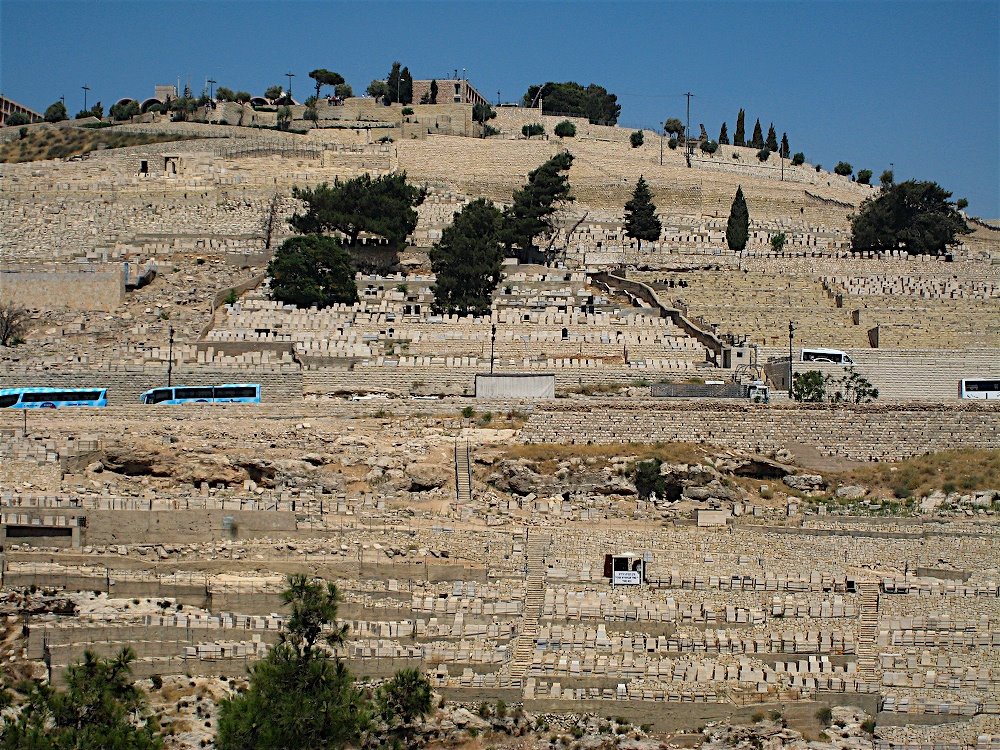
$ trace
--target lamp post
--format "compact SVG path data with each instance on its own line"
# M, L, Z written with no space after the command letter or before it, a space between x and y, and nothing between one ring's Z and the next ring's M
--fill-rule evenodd
M792 390L793 368L793 341L795 328L793 323L790 319L788 328L789 344L789 366L788 387L789 395L791 395Z
M286 77L288 77L288 96L290 100L292 97L292 91L291 87L292 85L291 80L295 75L294 73L286 72Z
M214 85L218 82L213 79L208 79L208 83L210 86L210 100L214 101Z
M81 87L84 92L84 106L83 108L85 112L87 109L87 94L90 90L89 86L85 85Z
M168 367L167 373L168 377L168 387L171 387L172 383L172 375L173 361L172 352L174 340L174 330L172 326L169 329Z
M494 354L495 348L496 330L496 325L492 323L491 332L491 350L490 371L491 376L494 371Z

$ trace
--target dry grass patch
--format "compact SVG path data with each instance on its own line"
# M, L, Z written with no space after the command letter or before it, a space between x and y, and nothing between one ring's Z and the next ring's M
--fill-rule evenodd
M29 131L25 138L17 139L0 145L0 163L17 163L79 156L97 150L196 139L202 136L182 136L165 134L116 132L114 127L95 129L68 127L36 128Z
M888 493L899 499L928 494L936 490L951 492L967 492L990 489L1000 489L1000 450L973 449L946 451L914 457L897 462L873 464L837 474L832 474L827 477L843 484L857 484Z

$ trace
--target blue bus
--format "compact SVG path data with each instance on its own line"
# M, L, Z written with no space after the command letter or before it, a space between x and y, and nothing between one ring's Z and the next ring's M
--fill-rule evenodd
M10 388L0 389L0 408L57 408L75 406L107 407L107 388L63 388L27 387L25 388Z
M146 404L166 404L170 405L194 403L261 403L261 386L257 384L224 384L216 386L177 386L156 388L148 390L141 395L140 402Z

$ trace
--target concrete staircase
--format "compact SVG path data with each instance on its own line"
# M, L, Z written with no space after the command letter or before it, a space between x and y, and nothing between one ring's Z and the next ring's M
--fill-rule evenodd
M472 486L470 452L470 448L467 441L464 445L456 441L455 450L456 501L459 505L471 502L472 498Z
M879 683L877 642L879 614L879 587L877 583L871 582L859 583L861 597L860 612L860 625L857 646L858 670L864 681L876 687Z
M534 536L530 536L526 547L527 567L526 592L521 628L517 639L510 664L510 678L523 681L531 662L539 629L539 623L544 604L546 570L545 555L549 545L549 538L537 532Z

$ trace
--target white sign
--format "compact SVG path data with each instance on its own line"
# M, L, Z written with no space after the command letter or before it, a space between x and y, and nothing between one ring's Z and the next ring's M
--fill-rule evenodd
M612 581L614 585L640 585L641 581L640 574L638 571L614 571Z

